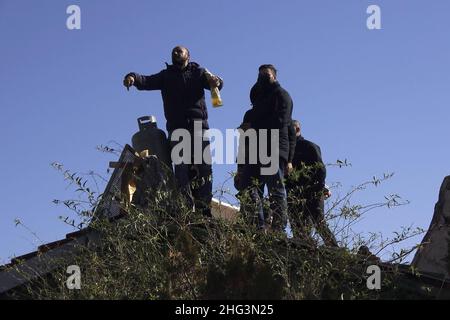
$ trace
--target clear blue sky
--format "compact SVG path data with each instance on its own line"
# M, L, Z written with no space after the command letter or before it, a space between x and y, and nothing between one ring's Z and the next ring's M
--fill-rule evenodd
M272 63L278 67L280 83L290 92L295 104L294 117L303 121L304 135L320 145L326 162L347 158L353 165L351 169L329 169L328 182L340 181L347 187L384 172L396 172L395 177L378 191L365 193L359 198L367 203L393 191L412 201L410 205L389 212L379 210L358 225L358 230L389 233L403 225L429 226L442 178L450 173L448 144L450 112L450 44L449 1L382 0L238 1L64 1L26 1L0 0L0 143L2 150L0 161L0 263L6 263L10 257L32 251L40 242L26 230L14 227L14 219L19 218L44 242L59 239L72 230L56 218L69 213L64 208L55 206L51 200L73 197L73 189L67 189L61 175L49 166L55 160L72 171L85 172L93 170L105 175L108 162L115 158L95 151L96 146L113 140L126 145L137 128L136 117L153 113L165 127L159 92L127 92L122 85L122 78L129 70L149 74L161 71L175 45L181 44L190 48L192 59L224 78L225 84L222 94L226 106L210 110L210 126L221 129L236 128L249 104L248 92L256 78L257 68L261 63ZM382 30L369 31L366 27L366 8L371 4L380 5L382 12ZM82 30L66 29L66 7L74 3L81 7ZM235 166L217 165L213 168L215 186L220 185Z

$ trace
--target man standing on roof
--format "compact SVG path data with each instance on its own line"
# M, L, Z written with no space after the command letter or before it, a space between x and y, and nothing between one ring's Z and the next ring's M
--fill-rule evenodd
M258 207L256 215L258 217L259 227L265 229L269 227L266 222L263 205L264 186L267 186L272 216L272 222L271 229L277 231L284 231L287 224L287 198L284 181L284 175L289 166L289 155L293 154L294 144L290 144L289 139L289 132L292 120L293 102L288 92L282 88L277 79L277 71L273 65L269 64L259 66L258 79L256 83L252 88L250 92L250 99L253 106L251 113L249 115L249 126L257 131L258 141L258 176L254 177L259 181L258 192L251 195L256 196L254 200ZM263 169L268 167L262 156L262 151L265 149L271 158L276 160L278 164L274 173L270 174L265 174ZM263 132L268 132L264 137ZM277 138L275 141L273 137Z
M204 136L205 130L209 129L207 108L206 107L204 90L216 87L220 90L224 84L222 79L209 73L195 62L190 62L190 54L188 49L179 45L172 50L172 66L166 63L167 67L158 73L147 76L133 72L126 75L123 82L126 87L134 86L139 90L161 90L167 129L172 149L179 141L171 141L172 133L178 129L186 129L190 133L192 147L194 144L194 136L202 136L202 150L210 155L209 144L209 139ZM210 161L205 161L205 157L201 157L201 163L193 163L194 155L190 154L191 163L175 164L175 175L178 183L191 205L195 205L196 211L200 211L206 216L211 216L210 204L212 197L212 170Z
M301 126L299 121L293 119L292 124L297 137L293 159L293 164L294 172L286 179L286 188L288 193L289 215L290 222L294 237L302 238L310 233L311 226L314 226L326 245L335 247L339 246L333 234L326 224L324 213L324 199L330 196L330 192L325 184L326 172L326 168L323 162L320 147L314 143L304 138L301 133Z

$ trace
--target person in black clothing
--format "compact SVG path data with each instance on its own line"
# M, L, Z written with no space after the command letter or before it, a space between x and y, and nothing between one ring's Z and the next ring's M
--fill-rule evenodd
M324 218L324 198L331 195L325 184L326 172L326 168L322 160L321 151L320 147L314 143L303 138L299 121L293 120L291 125L296 134L296 139L295 150L292 163L294 170L288 177L286 183L286 188L288 193L289 217L294 237L303 237L309 233L312 225L315 225L317 231L321 236L325 244L329 246L338 246L337 242L333 234L329 229Z
M294 123L295 119L294 121L293 119L288 127L288 133L289 147L288 160L288 164L285 170L285 176L288 176L294 170L293 166L293 162L296 148L297 139L297 135Z
M242 135L241 135L239 139L239 145L237 161L237 170L236 174L234 178L234 185L236 189L240 192L246 188L248 184L245 180L246 176L245 172L248 166L250 166L249 161L249 143L250 143L249 139ZM250 127L251 115L252 109L250 109L245 112L241 125L237 128L242 130L243 135ZM245 161L243 163L239 162L240 159L243 159Z
M266 211L264 213L266 217L264 218L259 217L259 203L255 203L254 199L259 199L259 194L258 190L259 184L255 179L259 176L257 163L252 163L250 160L250 143L256 143L256 141L250 141L250 138L246 134L247 130L253 130L251 127L251 117L253 109L250 109L245 112L241 125L237 128L243 131L239 138L239 145L237 161L237 171L234 180L234 185L238 192L236 196L240 202L240 213L246 218L249 223L262 226L264 224L260 221L265 221L270 225ZM251 134L256 138L256 132Z
M252 88L250 94L250 99L253 106L249 115L249 126L257 131L258 143L258 149L266 142L269 158L278 160L278 165L274 174L265 174L263 169L268 167L264 162L259 151L257 157L257 170L250 170L251 177L258 180L257 192L252 192L251 194L257 206L258 224L260 228L267 228L263 206L264 185L268 188L270 206L273 218L272 225L272 230L283 231L287 224L287 198L285 186L283 179L286 170L290 161L289 156L293 151L289 150L291 146L288 134L291 120L293 105L292 99L287 91L283 89L277 80L277 71L273 65L260 65L259 70L258 79L256 83ZM271 135L277 131L279 135L278 146L271 144ZM261 133L262 129L268 130L265 138ZM247 183L252 179L246 178Z
M209 129L207 108L206 107L204 90L215 86L222 90L223 80L216 76L211 76L198 64L190 61L190 54L187 48L178 45L172 51L172 65L166 64L166 68L158 73L147 76L132 72L126 75L123 82L126 87L134 86L139 90L160 90L161 92L166 120L166 127L169 134L172 149L177 143L171 141L172 133L177 129L187 129L191 135L191 142L193 146L194 136L203 135L205 130ZM191 164L183 163L175 165L175 175L178 183L190 204L195 205L196 210L200 211L207 216L211 216L210 205L212 197L212 171L210 161L205 162L203 158L201 163L195 163L191 154ZM203 142L202 150L209 149L209 139ZM199 132L194 132L194 123L201 123Z

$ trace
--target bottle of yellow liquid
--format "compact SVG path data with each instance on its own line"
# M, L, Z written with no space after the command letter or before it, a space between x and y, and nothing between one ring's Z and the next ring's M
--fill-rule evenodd
M211 94L211 98L213 107L219 107L223 105L223 104L218 87L211 87L210 90ZM212 73L207 70L206 70L205 74L208 80L213 76Z
M212 103L213 107L219 107L223 105L222 99L221 98L219 89L216 87L212 88L211 89L211 95Z

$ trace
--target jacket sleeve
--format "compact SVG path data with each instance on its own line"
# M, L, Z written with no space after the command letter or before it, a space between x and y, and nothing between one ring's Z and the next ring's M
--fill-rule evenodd
M280 129L291 125L292 104L292 100L287 92L279 92L277 99L276 114L276 128Z
M251 123L252 121L252 111L254 110L250 109L249 110L248 109L244 115L242 122L243 123Z
M326 167L323 162L320 147L316 145L313 146L314 151L313 154L315 158L314 161L316 163L317 167L315 176L315 180L317 184L317 191L321 191L323 190L325 186L326 172Z
M291 163L293 162L294 157L295 153L296 141L297 140L295 128L293 124L293 122L292 121L288 127L288 131L289 147L288 162Z
M126 75L125 77L132 75L135 79L134 86L139 90L161 90L163 85L163 74L162 76L163 71L160 72L156 74L147 76L138 74L133 72Z
M253 107L255 106L256 98L256 93L257 89L256 85L257 84L253 85L250 91L250 96L249 94L250 100L250 101Z
M210 86L206 76L206 71L203 67L201 70L201 77L202 85L204 89L210 90ZM223 79L216 75L215 76L219 78L220 85L219 85L218 89L221 90L222 90L224 82L223 83Z

